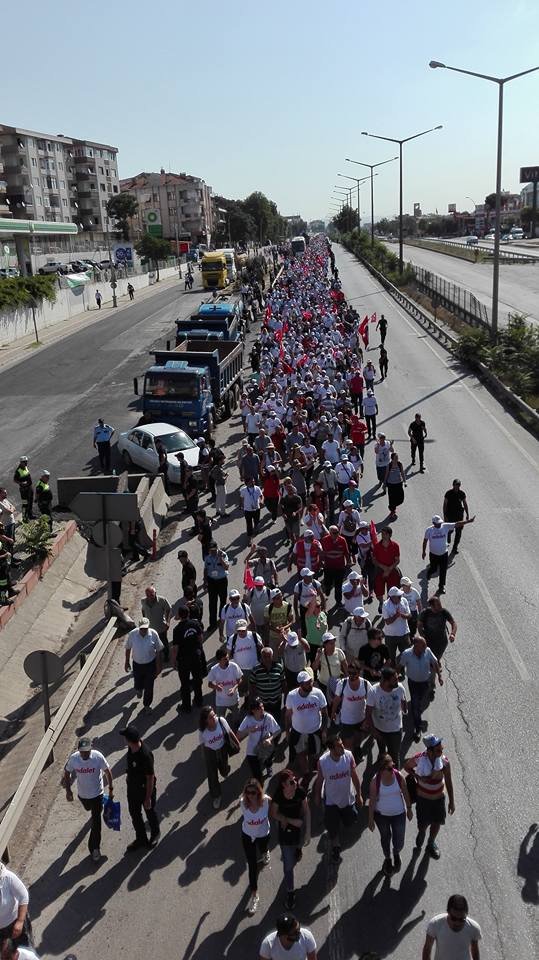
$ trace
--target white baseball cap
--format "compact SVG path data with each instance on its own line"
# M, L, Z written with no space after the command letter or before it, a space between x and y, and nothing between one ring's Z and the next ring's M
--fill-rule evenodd
M305 670L301 670L297 676L297 680L298 684L302 684L310 682L312 679L311 675Z
M254 578L254 582L255 586L264 586L265 584L264 578L262 576L258 576Z
M287 645L291 647L295 647L299 645L299 639L297 633L291 630L286 637L286 641Z
M388 592L388 596L391 597L402 597L404 592L397 587L393 585Z
M300 573L301 577L307 577L314 576L314 572L307 567L305 567L301 569Z
M354 591L354 587L352 583L345 583L342 589L344 594L348 594Z
M240 592L234 589L229 592L229 597L230 599L239 598L240 596Z
M353 614L355 617L365 618L369 615L367 613L362 606L359 606L355 608L354 607Z
M360 574L356 571L352 571L349 575L348 579L350 580L348 581L359 581L363 579L362 575Z

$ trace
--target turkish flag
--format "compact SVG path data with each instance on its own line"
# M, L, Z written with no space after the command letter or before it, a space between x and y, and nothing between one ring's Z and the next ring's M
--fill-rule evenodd
M371 520L370 524L370 528L371 540L373 544L376 544L378 541L376 526L373 520Z
M362 339L366 348L368 347L369 341L369 335L368 331L369 317L365 316L358 328L358 334Z

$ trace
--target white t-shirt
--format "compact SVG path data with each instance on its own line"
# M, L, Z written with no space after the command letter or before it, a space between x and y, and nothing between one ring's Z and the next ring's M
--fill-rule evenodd
M157 656L163 649L163 644L159 637L158 633L152 628L148 628L146 635L141 633L139 629L136 628L128 633L125 642L125 650L131 650L133 661L142 664L146 664L155 660Z
M244 511L251 512L255 511L259 509L262 496L262 491L260 487L256 485L252 487L245 487L240 490L240 498L241 498Z
M299 688L291 691L286 697L285 706L287 710L292 710L292 728L297 732L301 734L311 734L316 732L320 729L321 723L321 710L327 707L325 696L320 689L314 687L307 696L302 696L299 691Z
M417 610L417 604L420 599L420 595L419 591L415 587L411 587L409 591L404 593L404 598L407 602L411 613L415 613Z
M234 633L227 640L227 646L235 663L243 670L251 670L259 663L257 644L252 632L248 630L245 636L237 634L234 642ZM234 648L232 653L233 644Z
M365 416L371 416L375 415L377 406L377 401L375 396L369 396L365 395L363 399L363 408Z
M258 720L252 715L247 715L242 722L239 728L239 733L249 732L246 751L247 755L255 755L258 743L270 737L274 736L280 731L280 727L271 714L265 713L262 719Z
M383 628L385 636L393 636L400 637L410 632L408 620L399 616L394 622L387 624L385 619L394 616L396 612L407 614L411 613L407 601L402 597L399 604L395 604L390 598L384 601L382 609L382 616L384 620Z
M342 724L357 724L363 722L365 717L367 697L368 693L372 690L372 686L369 682L362 678L357 689L352 688L349 679L346 678L337 682L335 695L342 698L340 709L340 716Z
M334 465L338 462L339 458L339 445L336 441L330 440L325 440L322 445L322 450L327 460L328 460Z
M481 930L479 925L468 916L461 931L452 931L447 922L447 914L441 914L432 918L427 927L427 933L436 940L436 949L435 960L470 960L470 943L481 940Z
M323 776L324 780L323 792L326 805L335 805L341 808L347 807L353 803L355 798L351 775L355 768L355 761L351 751L345 750L342 756L334 761L329 750L320 757L318 764L319 769Z
M294 597L298 600L300 608L301 607L307 608L313 599L320 593L321 587L320 581L313 579L310 583L306 583L302 578L294 587Z
M240 802L240 808L243 818L242 831L252 839L266 837L270 831L269 812L270 798L265 796L260 807L257 811L253 811L246 807L242 799Z
M389 691L384 691L378 682L370 690L367 697L367 705L373 707L372 715L374 726L382 732L397 732L402 729L402 718L401 703L406 700L405 690L402 684L398 683L397 687Z
M455 529L455 523L442 523L438 528L434 525L427 528L424 535L424 539L428 541L430 553L439 557L448 552L448 534Z
M9 926L17 917L19 904L28 904L29 900L29 894L27 889L23 883L17 875L3 867L0 872L0 929Z
M219 717L215 731L208 728L202 731L199 731L199 743L212 750L216 751L222 748L225 743L224 731L230 733L231 729L226 719Z
M224 623L227 640L232 634L236 632L236 620L243 619L249 622L251 612L249 605L241 602L235 607L229 600L222 608L220 616L221 621Z
M307 928L301 927L300 933L298 941L290 945L290 949L284 948L276 931L265 937L260 948L260 956L266 960L305 960L308 954L316 950L317 946L313 935Z
M343 592L343 605L349 615L353 615L353 611L359 606L360 608L363 604L365 598L360 586L359 593L347 593ZM347 585L344 583L343 588Z
M19 960L39 960L38 956L34 951L24 947L17 947Z
M208 675L208 682L223 684L224 690L215 690L216 698L216 706L220 706L233 707L239 703L239 694L237 686L243 675L242 670L234 661L230 661L226 668L222 669L218 663L211 668ZM232 693L227 692L232 688L235 688Z
M76 774L78 796L85 799L90 799L99 796L103 791L103 771L109 768L108 762L102 753L96 750L91 750L88 759L83 758L78 751L72 754L69 758L66 764L66 770Z
M375 462L377 467L387 466L390 462L391 456L391 445L387 440L382 443L377 443L375 451Z

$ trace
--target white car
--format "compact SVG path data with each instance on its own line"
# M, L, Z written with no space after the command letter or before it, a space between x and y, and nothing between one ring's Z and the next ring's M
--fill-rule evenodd
M466 245L470 246L474 246L478 244L478 237L474 235L471 235L466 237Z
M184 431L172 425L165 423L151 423L136 427L119 435L117 446L126 467L138 466L148 473L158 474L159 458L154 444L158 438L165 448L169 465L168 476L168 481L177 485L180 481L180 464L176 455L179 451L183 453L187 465L196 469L199 463L200 448Z

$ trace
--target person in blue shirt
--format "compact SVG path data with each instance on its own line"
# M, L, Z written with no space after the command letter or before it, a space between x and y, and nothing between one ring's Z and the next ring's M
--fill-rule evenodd
M343 493L342 502L349 500L352 502L354 509L360 510L362 501L361 494L356 481L350 480L349 485L344 489Z
M217 624L217 616L222 606L227 602L228 592L228 577L229 561L226 553L219 549L216 542L212 541L209 546L209 553L205 556L203 578L204 586L208 592L209 616L209 628L213 629Z
M102 471L110 473L111 467L111 439L115 431L113 427L105 423L103 419L99 418L98 422L94 428L93 445L97 450Z

